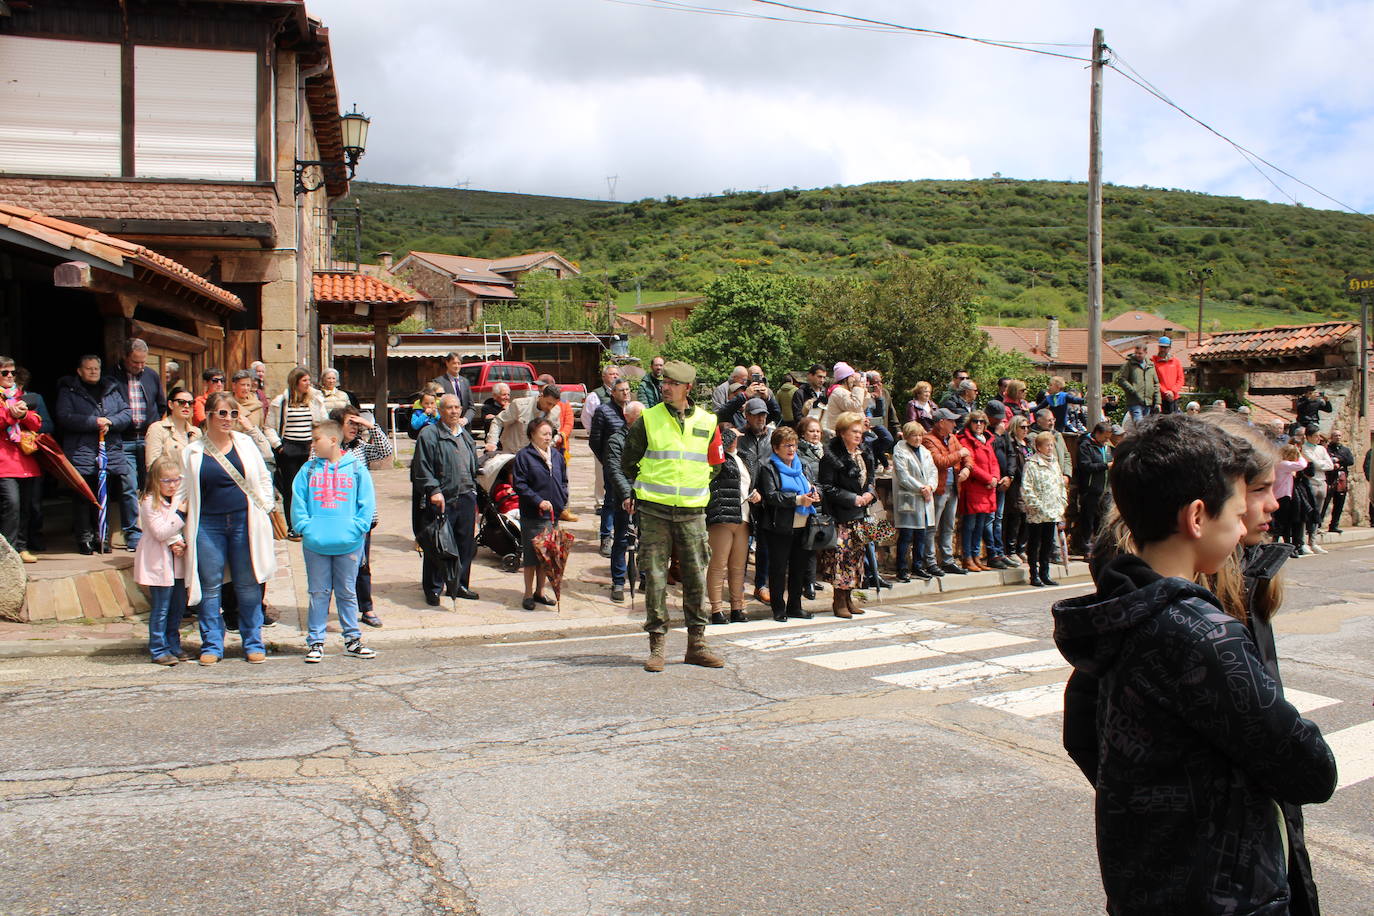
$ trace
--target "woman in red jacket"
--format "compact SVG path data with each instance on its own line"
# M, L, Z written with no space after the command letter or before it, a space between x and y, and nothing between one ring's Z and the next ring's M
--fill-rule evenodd
M964 429L959 438L972 456L971 472L960 488L959 507L963 520L962 540L964 569L971 571L987 571L992 568L978 561L982 546L991 543L992 520L996 509L997 486L1000 479L1000 471L993 445L993 438L988 431L988 417L981 411L972 411L967 417Z

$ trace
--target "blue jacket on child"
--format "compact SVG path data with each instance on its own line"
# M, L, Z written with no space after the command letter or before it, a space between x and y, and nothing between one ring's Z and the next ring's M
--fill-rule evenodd
M293 483L292 527L302 537L302 547L321 555L343 555L360 549L372 522L376 504L373 483L359 452L347 452L336 464L314 456L299 471Z

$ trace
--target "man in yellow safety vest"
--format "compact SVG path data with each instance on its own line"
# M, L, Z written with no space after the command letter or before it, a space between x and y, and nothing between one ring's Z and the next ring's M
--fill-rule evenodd
M683 662L706 667L723 667L724 661L706 647L704 634L708 619L705 598L705 575L710 556L705 521L712 467L724 461L715 413L694 404L689 395L696 373L691 365L673 360L664 365L661 383L662 402L647 410L626 430L620 465L611 471L626 512L638 510L640 529L640 564L645 576L646 624L650 640L650 655L644 667L647 672L662 672L668 620L666 602L668 565L675 549L681 570L684 618L688 629L688 648Z

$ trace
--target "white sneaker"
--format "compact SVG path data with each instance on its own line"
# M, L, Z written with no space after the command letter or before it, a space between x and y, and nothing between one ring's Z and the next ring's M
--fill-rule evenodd
M1310 547L1305 544L1301 546L1301 547L1297 554L1299 556L1311 556L1314 552Z
M310 643L304 660L307 663L320 663L323 659L324 655L322 643Z
M1314 543L1310 545L1312 549L1316 553L1321 554L1325 554L1329 552L1327 549L1318 544Z

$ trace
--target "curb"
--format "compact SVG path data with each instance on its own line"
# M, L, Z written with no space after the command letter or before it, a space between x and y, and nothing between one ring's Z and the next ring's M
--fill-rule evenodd
M466 624L420 629L368 630L367 642L375 648L421 648L499 643L507 644L595 635L637 635L643 632L641 615L636 614L492 624ZM927 582L897 583L874 594L871 590L864 590L872 607L924 602L937 604L943 595L967 595L1009 587L1030 588L1027 569L1023 568L947 576ZM145 639L118 639L52 640L0 643L0 660L60 657L136 656L146 654ZM304 655L305 648L299 630L286 624L292 635L265 635L264 641L269 652L280 655ZM1353 529L1338 535L1322 531L1320 542L1344 547L1374 542L1374 529ZM1086 562L1072 560L1067 573L1059 576L1060 585L1090 581ZM822 609L829 600L828 590L809 604ZM1063 572L1064 566L1055 566L1056 572Z

